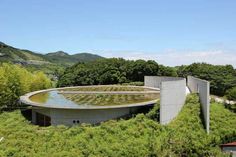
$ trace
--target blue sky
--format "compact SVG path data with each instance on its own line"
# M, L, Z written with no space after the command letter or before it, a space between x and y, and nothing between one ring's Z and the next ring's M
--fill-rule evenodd
M62 50L72 54L82 52L89 52L98 54L107 57L123 57L129 59L152 59L167 65L172 65L189 64L193 62L202 61L214 64L232 64L236 66L236 0L134 0L36 0L0 0L0 41L1 41L16 47L32 50L37 52L44 53Z

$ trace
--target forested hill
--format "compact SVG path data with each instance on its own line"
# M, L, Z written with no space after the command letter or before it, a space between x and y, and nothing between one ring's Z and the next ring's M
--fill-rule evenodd
M83 62L92 61L103 57L94 54L86 53L80 53L72 55L70 55L62 51L55 52L53 53L49 53L45 55L43 54L37 53L27 50L19 49L8 45L2 42L0 42L0 62L9 62L18 63L24 65L39 65L52 63L66 65L72 65L75 63L79 62Z
M10 62L26 64L39 64L48 63L46 59L44 58L42 54L35 53L31 51L27 50L26 50L15 48L11 46L5 44L1 42L0 43L0 61L3 62Z
M72 55L69 55L68 53L61 51L56 51L58 52L49 53L44 56L48 61L55 63L60 63L67 64L71 65L77 63L77 62L81 62L94 61L94 60L104 58L100 56L95 54L87 53L80 53Z

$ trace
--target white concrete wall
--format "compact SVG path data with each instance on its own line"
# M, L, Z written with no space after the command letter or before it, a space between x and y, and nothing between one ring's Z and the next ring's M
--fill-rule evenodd
M149 87L160 88L161 78L158 76L144 76L144 86Z
M50 117L51 119L51 125L65 125L70 126L75 125L78 123L73 123L74 119L75 121L79 120L80 123L87 123L94 124L113 119L119 118L136 112L136 110L140 107L132 107L130 108L126 107L128 108L124 108L104 109L52 109L54 108L48 109L33 109L32 112L32 122L35 123L36 121L35 113L37 112Z
M167 124L176 117L181 110L185 102L186 96L186 80L182 78L180 81L179 77L177 80L172 79L172 81L165 81L161 82L161 86L160 105L160 123L163 124Z
M173 119L177 116L185 102L186 96L186 79L177 77L171 77L151 76L145 76L144 81L144 86L158 88L160 88L160 123L163 124L167 124Z
M169 81L180 80L183 78L175 77L170 77L154 76L144 76L144 86L148 87L161 88L161 82L165 81Z
M189 88L192 93L198 93L201 105L201 110L203 115L205 127L208 134L209 132L210 126L210 83L207 81L203 80L190 76L188 76L187 80L187 84Z

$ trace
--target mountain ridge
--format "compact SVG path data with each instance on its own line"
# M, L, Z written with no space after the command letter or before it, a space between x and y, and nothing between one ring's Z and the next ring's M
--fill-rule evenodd
M46 64L50 63L66 65L72 65L78 62L85 62L92 61L98 59L105 58L103 57L95 54L89 53L79 53L71 55L66 52L59 50L61 51L52 52L44 54L38 53L28 50L16 48L5 43L0 41L0 62L10 62L22 64L37 64L35 65L42 64Z

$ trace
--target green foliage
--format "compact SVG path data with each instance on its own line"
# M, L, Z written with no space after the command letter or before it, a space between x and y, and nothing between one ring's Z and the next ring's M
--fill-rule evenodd
M37 53L27 50L18 49L0 42L0 63L6 63L4 62L10 63L8 62L13 63L20 64L25 67L30 71L42 71L49 76L52 80L57 80L58 76L61 75L65 68L79 62L84 62L93 61L97 59L104 58L102 57L94 54L86 53L80 53L72 55L70 55L66 53L61 51L53 53L45 54L46 55Z
M15 48L0 42L0 52L1 54L0 61L10 61L26 63L23 61L28 61L32 60L39 61L42 63L45 62L45 59L42 57L43 55L32 52L27 50L23 50Z
M193 76L210 81L211 91L211 93L217 95L221 96L225 95L226 90L227 90L235 86L236 86L236 70L231 66L233 65L224 65L226 66L220 65L214 65L203 63L194 63L188 66L180 66L177 71L178 75L182 77L185 77L189 75Z
M160 65L159 66L159 71L158 75L161 76L170 76L177 77L178 76L177 73L176 69L171 67Z
M43 89L51 87L51 82L46 76L46 75L41 72L38 72L34 74L29 72L25 69L17 65L7 64L8 63L3 63L0 67L0 109L3 108L12 108L16 107L19 96L31 91Z
M68 54L64 52L60 51L52 53L49 53L45 55L36 53L28 50L24 50L12 47L1 42L0 43L0 51L1 55L0 57L0 61L10 61L16 63L20 63L24 65L28 65L29 64L38 66L46 64L50 66L49 63L53 63L61 65L72 65L78 62L83 62L92 61L103 57L94 54L86 53L82 53L71 55Z
M153 109L146 114L147 117L156 121L159 121L160 115L159 116L160 110L160 102L159 101L154 105Z
M79 63L73 66L66 69L63 75L59 76L58 86L84 85L108 84L119 84L133 82L144 82L144 76L149 75L157 75L176 76L175 72L172 68L168 67L160 66L154 61L148 60L150 61L138 60L135 61L131 60L125 60L121 58L112 58L108 59L101 59L91 62L83 63Z
M144 86L144 82L140 82L139 81L135 82L124 83L121 85L125 85L138 86Z
M59 52L49 53L44 56L48 61L49 61L53 63L59 64L57 63L59 63L63 65L68 65L70 66L76 63L81 62L85 62L92 61L103 58L103 57L93 54L87 53L82 53L71 55L62 51L57 51Z
M84 125L84 124L73 127L58 126L40 127L32 125L22 117L19 111L0 113L0 137L4 137L4 140L0 142L0 156L47 156L49 155L53 157L62 156L110 156L114 157L125 156L161 156L166 157L171 156L175 157L196 156L228 156L227 154L223 154L219 148L219 144L236 140L236 115L225 108L220 104L211 104L211 121L210 126L211 130L209 135L206 134L200 116L200 105L198 101L197 95L190 95L186 101L186 103L179 115L168 125L161 125L150 117L158 107L156 107L146 115L140 114L128 120L120 120L118 121L112 120L103 123L98 126Z
M236 87L234 87L226 91L226 95L227 99L236 101Z

